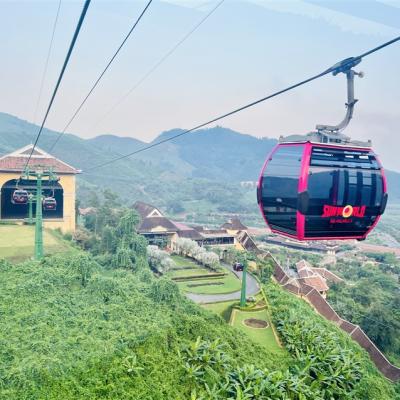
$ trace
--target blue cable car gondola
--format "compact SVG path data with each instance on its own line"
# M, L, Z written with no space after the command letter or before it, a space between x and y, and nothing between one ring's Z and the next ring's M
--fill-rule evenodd
M273 150L264 164L259 180L257 194L259 206L266 222L273 232L300 240L351 239L363 240L376 225L386 206L387 200L387 187L383 169L369 142L365 143L352 141L340 131L346 127L351 119L355 102L353 81L355 73L352 69L342 71L347 74L348 92L347 113L345 118L338 126L317 125L317 131L303 136L293 136L283 139Z

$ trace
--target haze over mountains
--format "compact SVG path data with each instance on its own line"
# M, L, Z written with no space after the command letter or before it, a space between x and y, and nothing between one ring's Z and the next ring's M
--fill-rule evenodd
M189 127L297 82L322 70L345 58L359 54L399 35L400 8L375 1L304 1L226 0L218 9L169 59L106 118L104 114L165 54L195 25L216 2L171 0L167 2L155 0L133 35L71 126L71 131L86 138L108 133L138 138L147 142L154 139L160 132L178 127ZM48 2L6 2L0 26L0 35L8 38L2 45L2 95L0 99L0 110L32 121L51 30L57 6ZM47 124L52 129L62 129L135 20L146 1L115 1L93 1ZM400 137L396 134L399 123L398 113L400 76L400 53L398 43L364 59L357 69L365 72L365 78L356 80L355 96L359 99L348 133L358 140L372 139L376 150L384 159L387 167L400 171L398 155ZM318 123L336 123L343 119L345 98L345 78L329 76L224 120L223 126L260 137L278 138L281 134L309 132ZM63 61L81 6L80 2L63 2L41 103L37 115L38 119L43 115Z
M165 205L175 202L187 202L209 200L216 208L226 204L229 211L235 203L238 211L242 207L244 212L256 209L255 198L239 186L242 181L256 181L263 163L268 153L276 143L276 139L258 138L221 127L215 127L208 129L200 130L131 157L98 169L90 169L116 157L136 151L148 144L137 139L110 135L103 135L90 139L83 139L71 134L64 135L51 153L84 172L78 177L81 191L95 187L108 188L122 193L129 198L129 203L136 199L152 201ZM8 114L0 113L0 156L32 142L38 130L37 126ZM400 173L387 171L390 202L400 202ZM58 132L45 129L37 146L47 151L55 141ZM160 134L152 144L180 132L179 130L171 130Z

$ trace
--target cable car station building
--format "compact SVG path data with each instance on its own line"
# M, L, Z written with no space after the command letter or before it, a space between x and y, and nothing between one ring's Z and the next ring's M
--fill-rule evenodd
M37 147L36 147L33 153L28 167L33 170L38 167L52 169L59 179L58 182L50 182L43 178L42 184L43 196L49 195L54 196L57 203L56 210L43 210L43 222L45 228L55 229L59 228L63 232L71 232L75 231L75 210L76 188L76 175L80 171L49 154ZM32 179L28 180L20 180L21 175L31 152L33 145L29 145L4 156L0 157L0 220L5 221L22 222L28 218L28 204L13 204L12 199L13 192L16 190L17 186L34 193L36 188L36 180ZM33 215L35 215L36 204L33 204Z

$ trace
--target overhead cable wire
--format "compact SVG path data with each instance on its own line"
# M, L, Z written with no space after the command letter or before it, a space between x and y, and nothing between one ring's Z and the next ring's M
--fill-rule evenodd
M220 116L214 118L175 135L144 147L135 151L100 164L85 170L88 171L106 166L110 164L143 152L167 142L178 138L210 124L221 120L275 97L320 78L330 73L336 74L352 67L360 62L363 57L365 57L394 43L400 41L400 36L395 38L356 57L351 57L340 62L320 73L297 83L257 100L235 109Z
M123 40L114 54L109 61L106 66L97 79L91 88L70 119L63 129L59 134L52 146L51 146L49 151L51 152L57 144L66 131L70 125L74 120L88 99L103 77L106 72L109 68L133 32L145 13L149 7L153 0L149 0L145 7Z
M222 4L225 0L221 0L197 23L192 27L190 31L185 34L178 42L157 61L131 88L98 120L92 127L96 127L101 121L105 119L126 99L163 63L199 28Z
M25 165L25 169L28 166L35 149L39 140L48 116L60 85L71 55L77 39L84 20L91 0L85 0L81 14L79 19L69 48L60 73L55 87L48 106L44 117L32 148L28 159Z
M35 124L38 110L43 90L44 83L47 72L50 57L52 49L54 38L58 20L62 0L59 0L56 14L54 22L50 41L46 59L40 85L39 93L36 104L35 109L33 121Z

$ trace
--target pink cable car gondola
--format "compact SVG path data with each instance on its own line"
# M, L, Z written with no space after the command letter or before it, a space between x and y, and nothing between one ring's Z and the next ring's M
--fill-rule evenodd
M20 189L17 188L12 194L11 201L13 204L24 205L28 203L28 193L26 190Z
M345 119L337 126L317 125L317 131L304 136L293 136L283 139L273 150L265 162L260 175L257 194L259 206L266 222L273 232L300 240L351 239L363 240L375 226L385 209L387 201L387 188L383 169L376 155L371 148L371 142L364 143L352 141L340 132L350 121L355 103L353 81L355 72L350 69L343 71L347 75L348 93L347 113Z
M57 205L56 199L53 197L45 197L43 200L42 205L43 203L43 209L47 211L56 211Z
M371 149L340 146L308 142L301 143L283 143L276 146L265 164L259 180L259 204L265 219L272 231L301 240L322 239L364 239L377 223L386 206L387 198L385 177L381 166L376 156Z

